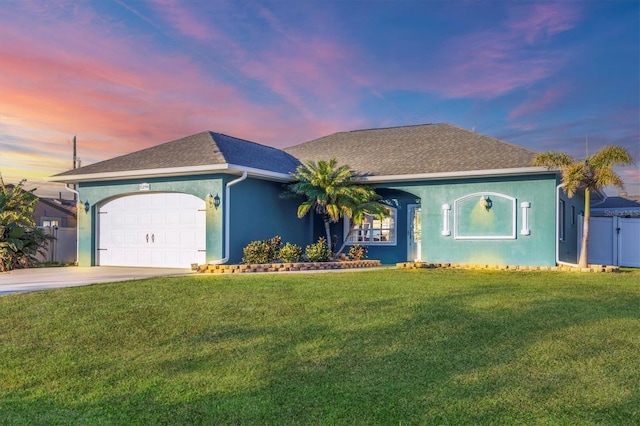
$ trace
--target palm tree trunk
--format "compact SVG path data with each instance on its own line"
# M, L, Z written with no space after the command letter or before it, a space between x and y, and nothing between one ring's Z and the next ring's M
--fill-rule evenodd
M581 246L580 255L578 265L581 268L588 268L588 239L589 233L590 211L590 192L588 188L585 191L585 204L583 222L583 228Z
M332 245L331 235L330 228L330 221L328 217L323 218L325 230L327 242L327 246L332 253L333 246L332 248Z
M352 232L354 228L354 224L350 220L350 225L348 230L346 234L344 235L342 244L340 248L333 254L333 260L336 260L339 255L344 249L347 243L348 242L349 236Z

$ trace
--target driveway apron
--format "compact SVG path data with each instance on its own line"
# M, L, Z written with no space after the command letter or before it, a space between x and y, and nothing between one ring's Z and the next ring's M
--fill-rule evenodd
M21 292L25 292L57 288L80 286L92 284L134 280L162 276L182 276L195 273L189 269L167 268L144 268L122 267L54 267L52 268L35 268L15 270L8 273L0 273L0 295Z

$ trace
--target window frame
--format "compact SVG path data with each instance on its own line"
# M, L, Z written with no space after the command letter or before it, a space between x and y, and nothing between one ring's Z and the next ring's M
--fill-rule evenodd
M371 225L367 230L360 229L360 226L356 226L353 231L354 233L361 232L365 232L365 235L370 235L369 240L356 241L351 235L347 235L347 245L355 245L355 244L371 246L396 246L398 241L398 234L397 229L398 225L397 214L397 208L386 205L384 206L391 212L385 219L381 220L380 227L373 228ZM374 241L373 239L376 232L379 232L381 236L385 231L390 235L390 239L387 241ZM350 220L347 216L344 221L343 235L345 235L349 232ZM373 225L375 221L379 221L373 215L364 215L369 219L369 224ZM383 226L384 221L391 219L392 223L391 226Z

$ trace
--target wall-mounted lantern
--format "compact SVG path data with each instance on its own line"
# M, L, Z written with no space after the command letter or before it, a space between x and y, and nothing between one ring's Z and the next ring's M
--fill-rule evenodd
M90 203L89 205L88 201L85 201L84 206L85 213L88 213L90 208Z
M218 194L215 195L215 197L210 193L208 193L206 197L207 204L210 208L214 206L217 210L219 208L221 201L221 200Z
M487 211L489 211L491 209L492 205L492 201L488 195L484 195L480 197L480 205Z

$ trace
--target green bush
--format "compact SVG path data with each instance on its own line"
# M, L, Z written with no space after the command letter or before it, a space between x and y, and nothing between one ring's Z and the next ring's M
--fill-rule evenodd
M349 248L348 255L349 259L357 261L360 260L365 259L367 254L367 247L357 244L355 244Z
M305 255L307 260L311 262L325 262L329 260L331 255L331 252L327 245L326 239L324 237L320 237L316 243L306 246Z
M246 264L260 264L276 262L280 256L280 251L282 244L282 239L278 235L268 240L259 240L250 242L243 250L243 255L242 262Z
M33 265L38 262L36 256L43 253L47 243L55 238L46 234L43 229L37 228L32 218L38 198L33 192L33 190L27 191L23 187L25 181L21 181L18 185L11 187L6 186L0 174L0 273L18 268L25 268Z
M299 262L302 257L303 251L301 247L295 244L290 243L286 243L280 250L280 258L285 262Z

